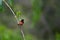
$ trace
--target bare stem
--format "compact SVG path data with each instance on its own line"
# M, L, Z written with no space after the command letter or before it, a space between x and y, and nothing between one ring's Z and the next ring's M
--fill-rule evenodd
M25 40L25 38L22 28L20 28L21 30L22 35L24 40Z
M17 21L18 24L18 19L14 12L7 2L4 0L3 1L9 9L10 9L14 16Z
M17 24L19 22L17 17L12 9L9 5L5 0L3 0L3 1L9 9L10 9L14 16L17 21ZM22 28L20 28L23 38L25 40L25 38Z

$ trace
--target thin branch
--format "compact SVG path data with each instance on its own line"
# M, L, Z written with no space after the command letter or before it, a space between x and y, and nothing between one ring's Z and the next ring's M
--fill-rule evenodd
M14 16L17 21L17 24L19 22L17 17L12 9L9 5L5 0L3 0L3 1L11 11L12 12ZM22 28L20 28L23 38L25 40L25 38Z
M21 30L22 35L24 40L25 40L25 38L22 28L20 28Z
M12 12L14 16L17 21L18 24L18 19L14 12L7 2L4 0L3 1L11 11Z

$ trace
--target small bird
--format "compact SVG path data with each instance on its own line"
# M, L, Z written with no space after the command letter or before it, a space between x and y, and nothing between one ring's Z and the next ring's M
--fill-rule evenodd
M24 19L21 19L18 24L18 25L22 26L24 23Z

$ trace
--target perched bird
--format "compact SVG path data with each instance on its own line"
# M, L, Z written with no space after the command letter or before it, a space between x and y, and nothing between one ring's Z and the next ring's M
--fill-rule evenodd
M18 24L18 25L22 26L24 23L24 19L21 19Z

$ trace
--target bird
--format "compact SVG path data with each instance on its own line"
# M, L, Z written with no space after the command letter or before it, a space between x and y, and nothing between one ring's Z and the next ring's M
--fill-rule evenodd
M21 19L18 23L18 25L22 26L24 23L24 19Z

